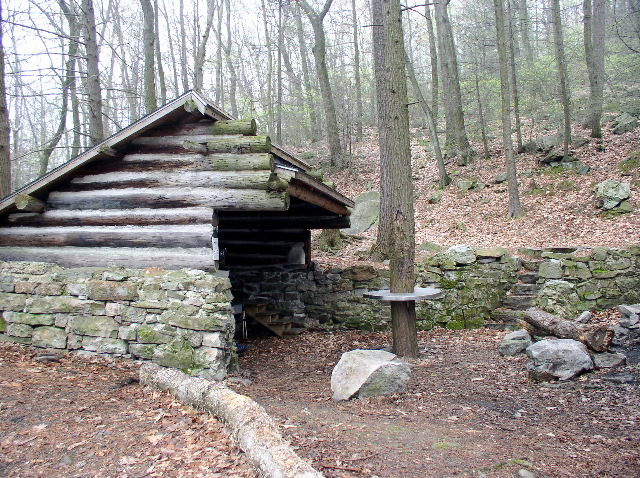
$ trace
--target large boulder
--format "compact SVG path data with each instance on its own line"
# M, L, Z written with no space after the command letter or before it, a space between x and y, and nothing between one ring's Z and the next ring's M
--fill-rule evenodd
M499 352L504 356L513 356L525 351L532 343L530 334L525 330L517 330L506 335L503 339L499 347Z
M387 395L404 391L410 377L410 365L400 359L394 354L380 350L363 350L359 349L344 353L332 372L331 381L331 388L334 393L333 400L346 400L356 397Z
M526 353L530 360L527 365L527 368L534 378L541 381L550 381L555 379L566 380L586 371L592 370L594 365L585 345L580 342L569 339L552 339L550 340L544 340L534 343L526 349Z
M350 217L351 227L347 229L342 230L343 233L353 235L360 234L368 230L377 224L379 218L380 198L380 193L377 191L369 191L359 195L354 199L355 205L354 209Z
M620 205L620 203L630 197L630 185L626 182L620 182L608 179L597 184L595 194L596 198L602 202L601 207L606 210L612 209Z
M542 136L537 138L532 139L524 145L525 152L530 153L543 152L547 152L556 146L561 145L563 141L563 136L558 133L558 134Z
M614 129L613 130L614 134L623 134L634 129L638 126L638 119L628 113L624 113L617 117L613 124Z

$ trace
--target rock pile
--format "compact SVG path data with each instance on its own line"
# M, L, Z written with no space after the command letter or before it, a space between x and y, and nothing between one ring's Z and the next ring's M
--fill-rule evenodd
M582 314L577 321L567 321L547 314L543 317L549 320L539 328L533 328L535 333L534 337L526 330L520 330L506 334L499 347L499 352L504 356L513 356L523 352L530 358L526 366L534 379L541 381L568 380L582 373L597 369L610 369L624 365L628 362L633 363L640 362L640 304L619 306L621 317L614 327L592 326L584 325L590 318L589 314ZM536 334L547 335L550 329L556 330L559 337L548 336L543 339ZM531 324L525 326L531 329ZM565 338L571 335L575 338Z

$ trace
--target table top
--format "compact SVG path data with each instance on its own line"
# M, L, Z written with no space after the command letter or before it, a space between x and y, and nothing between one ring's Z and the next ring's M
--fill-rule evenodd
M416 287L413 292L401 293L393 293L388 289L367 292L362 295L367 298L384 301L394 302L399 301L414 301L436 299L442 296L441 290L436 288L420 288Z

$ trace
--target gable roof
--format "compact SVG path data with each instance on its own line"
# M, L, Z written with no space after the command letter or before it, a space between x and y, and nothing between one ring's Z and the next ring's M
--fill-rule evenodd
M45 195L58 182L65 179L80 167L97 160L119 155L132 140L154 127L178 123L190 123L206 118L217 120L234 120L233 116L218 107L198 92L190 90L151 113L143 117L72 159L10 194L0 201L0 215L5 215L15 208L16 197L20 194L26 194L38 197ZM311 169L310 165L279 146L271 143L271 153L276 159L277 168L282 171L289 170L292 177L306 184L323 195L340 204L345 208L355 206L351 200L306 173Z

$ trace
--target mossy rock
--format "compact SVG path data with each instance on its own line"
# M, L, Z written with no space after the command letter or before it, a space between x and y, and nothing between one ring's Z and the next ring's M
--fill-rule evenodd
M640 150L630 153L628 157L617 165L618 170L620 171L622 175L630 175L634 173L640 171Z
M152 361L161 366L176 368L182 370L190 370L195 368L194 357L194 350L183 337L178 337L168 343L160 345L155 348Z

